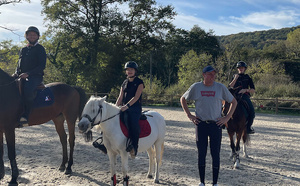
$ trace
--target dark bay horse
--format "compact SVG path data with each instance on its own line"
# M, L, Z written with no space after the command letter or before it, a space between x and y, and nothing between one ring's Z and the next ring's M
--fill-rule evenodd
M247 146L250 140L250 136L247 133L246 124L247 120L244 106L243 105L241 97L237 95L237 92L241 89L234 89L230 88L229 90L236 99L238 103L234 113L231 119L228 121L227 126L227 130L230 140L230 146L232 150L231 157L232 159L233 157L234 164L234 168L238 168L239 166L240 161L239 157L240 145L240 141L242 137L243 143L243 147L244 157L248 157L246 149L246 144ZM223 109L223 113L226 115L228 111L230 104L226 101ZM236 137L236 142L234 142L234 134Z
M54 122L56 130L59 136L61 144L62 144L63 156L62 162L59 169L61 171L65 171L65 174L71 174L71 167L73 163L73 154L75 142L75 121L80 117L86 101L86 95L82 88L76 87L72 87L66 84L60 83L53 83L45 85L50 88L54 96L54 103L49 106L37 108L34 108L29 116L28 121L29 126L42 124L51 120ZM12 176L10 184L17 184L17 179L19 174L16 161L15 142L15 128L18 126L20 118L24 110L20 93L18 87L18 83L16 80L1 69L0 70L0 156L1 154L0 163L0 180L4 177L5 173L4 171L3 152L3 133L5 135L8 151L8 156L11 164ZM67 135L65 131L64 124L65 119L67 123L69 136L69 156L68 158L67 141Z

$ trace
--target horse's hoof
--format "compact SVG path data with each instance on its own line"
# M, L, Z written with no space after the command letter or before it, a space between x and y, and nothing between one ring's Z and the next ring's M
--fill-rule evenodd
M72 170L66 170L65 173L66 175L70 175L72 172Z
M154 177L152 175L148 175L147 178L152 179Z
M11 180L8 184L8 186L18 186L18 182L15 180Z
M4 172L1 172L0 177L0 181L3 177L4 179L5 173Z
M155 180L154 183L159 184L159 180Z
M60 166L59 169L59 171L64 172L66 169L66 167L64 166Z

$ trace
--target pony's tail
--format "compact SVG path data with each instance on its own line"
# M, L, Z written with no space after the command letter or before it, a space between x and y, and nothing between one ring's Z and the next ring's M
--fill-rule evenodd
M81 119L81 116L85 105L87 101L87 97L85 92L82 88L77 86L73 86L74 89L79 93L80 97L80 104L79 109L78 118Z

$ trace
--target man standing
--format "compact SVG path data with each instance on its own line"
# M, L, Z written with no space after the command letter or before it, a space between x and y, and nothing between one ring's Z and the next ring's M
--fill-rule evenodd
M201 82L194 83L183 95L180 99L181 104L184 111L189 119L195 124L196 128L196 141L198 152L198 166L201 184L200 182L199 186L205 186L205 162L207 150L208 142L208 137L210 141L210 149L212 158L213 170L213 185L217 186L220 164L220 153L222 133L222 126L227 123L233 114L237 104L236 100L228 90L225 85L215 82L216 70L212 66L208 66L203 69L203 76L204 80ZM222 118L222 101L224 100L230 103L230 107L227 115ZM196 115L192 115L188 108L187 100L195 100Z

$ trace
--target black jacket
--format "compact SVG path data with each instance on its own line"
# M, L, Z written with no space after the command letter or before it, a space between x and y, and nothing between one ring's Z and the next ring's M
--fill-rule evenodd
M19 53L19 59L17 68L15 73L19 75L22 73L26 73L30 76L42 76L44 75L44 71L46 64L46 52L43 46L39 44L34 45L36 46L28 46L21 49Z

